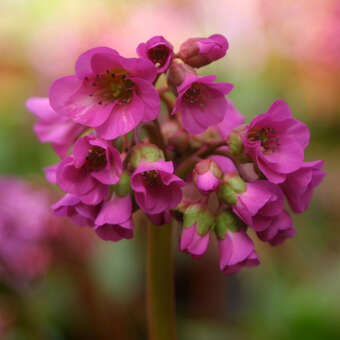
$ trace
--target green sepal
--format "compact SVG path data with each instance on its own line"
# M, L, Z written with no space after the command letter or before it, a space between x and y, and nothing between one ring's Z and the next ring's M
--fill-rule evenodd
M231 212L227 211L225 211L218 215L216 219L215 232L218 238L220 239L224 239L228 230L233 231L231 232L236 232L240 230L240 224L238 219L236 215Z
M119 183L115 184L113 187L113 189L118 196L122 197L127 196L130 192L131 194L132 190L130 184L130 175L125 171L123 172L122 172Z
M184 212L183 221L183 227L185 228L189 228L196 223L197 223L197 225L196 229L197 233L203 236L204 235L213 227L214 223L214 217L211 212L203 207L199 204L195 204L186 208Z
M234 155L238 155L242 153L243 153L244 148L241 136L237 133L233 132L231 132L228 138L228 145L230 150Z
M231 186L227 183L222 183L219 188L218 195L219 199L224 203L226 204L233 205L237 203L237 195L236 193Z
M165 157L163 151L153 144L141 144L134 148L132 152L129 160L134 169L136 169L141 161L154 162L158 161L160 159L165 160Z
M233 176L235 177L231 177L228 181L228 183L231 187L236 193L242 193L246 191L246 184L244 180L239 176Z

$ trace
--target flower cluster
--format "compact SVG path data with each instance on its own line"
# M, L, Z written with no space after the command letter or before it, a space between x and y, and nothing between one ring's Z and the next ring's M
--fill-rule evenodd
M206 38L191 38L184 42L177 53L164 37L156 36L137 47L138 58L125 58L109 47L98 47L85 52L78 59L75 66L75 74L58 79L50 87L48 98L32 98L27 101L27 108L39 118L34 130L42 142L50 142L62 160L46 169L46 178L58 186L67 194L52 207L57 216L67 216L76 224L89 226L104 240L115 241L132 238L134 229L133 213L140 208L155 225L169 224L171 220L180 221L182 229L179 245L182 251L198 257L206 253L211 235L216 234L220 250L220 269L225 273L235 273L245 266L256 266L259 261L253 242L246 231L252 228L260 240L276 246L296 233L290 215L284 204L285 195L293 212L300 213L307 209L314 189L323 179L322 161L304 162L304 151L309 142L309 129L301 122L294 119L287 104L282 101L275 101L266 113L257 116L247 125L244 118L226 96L233 88L232 84L216 81L216 75L199 76L198 69L225 56L229 42L221 35L216 34Z

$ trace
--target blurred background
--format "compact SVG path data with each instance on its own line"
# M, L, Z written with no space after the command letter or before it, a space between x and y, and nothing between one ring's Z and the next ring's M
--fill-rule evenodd
M72 74L77 56L88 48L105 45L115 48L124 56L135 56L136 44L160 33L177 47L189 37L223 33L228 38L230 45L227 57L201 70L201 74L216 73L219 80L234 83L235 87L230 97L247 119L266 111L275 99L283 99L288 102L295 116L310 127L312 134L311 142L306 154L306 161L324 159L327 175L315 194L308 211L294 218L298 236L275 248L259 243L255 244L263 265L232 276L223 276L219 271L216 244L211 245L208 254L198 261L176 250L176 290L179 340L265 339L340 339L340 208L340 187L338 183L340 172L340 0L146 0L142 1L104 0L0 0L0 174L0 211L14 231L1 230L0 242L0 338L13 340L112 339L146 339L145 289L145 231L142 225L137 229L135 239L114 244L101 241L86 228L80 228L67 221L51 217L49 206L60 197L60 192L45 181L42 168L56 162L57 158L49 145L39 143L32 130L35 119L25 108L25 100L31 96L45 96L52 81L61 76Z

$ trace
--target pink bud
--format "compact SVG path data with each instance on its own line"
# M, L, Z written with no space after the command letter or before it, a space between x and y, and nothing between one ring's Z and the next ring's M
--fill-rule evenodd
M218 34L214 34L208 38L191 38L184 42L181 46L178 55L185 63L193 67L199 68L208 64L225 56L226 52L228 48L228 43L227 39L223 36Z
M219 187L223 173L221 169L217 163L210 159L206 159L201 161L197 163L193 171L193 178L194 182L198 189L207 194L214 191Z
M180 62L173 60L168 70L167 76L167 80L169 88L175 93L177 92L176 88L181 85L187 76L191 74L196 74L196 72L189 66Z

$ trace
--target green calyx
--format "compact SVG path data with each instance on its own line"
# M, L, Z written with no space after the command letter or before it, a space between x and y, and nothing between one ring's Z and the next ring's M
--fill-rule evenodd
M219 199L224 203L227 204L232 205L237 203L237 194L240 194L246 191L246 184L243 179L239 176L238 175L232 176L226 174L223 179L223 181L219 188L218 195Z
M240 221L235 214L234 214L230 211L226 211L219 214L216 219L215 230L216 236L220 239L224 239L228 230L235 232L239 231L241 227L240 226Z
M136 146L132 152L130 158L130 164L134 167L132 168L136 169L141 161L154 162L158 161L160 159L165 160L165 157L163 151L153 144L143 144Z
M213 227L214 223L214 217L210 211L203 207L199 204L193 204L185 209L183 217L183 227L186 228L190 228L193 224L197 223L197 228L196 226L197 233L203 236Z
M231 132L228 138L228 143L230 151L235 155L238 155L243 153L243 148L244 150L242 139L238 132Z
M113 186L113 189L116 194L121 197L127 196L128 194L132 192L132 190L130 184L130 178L129 174L125 171L121 174L120 180L118 183Z

